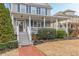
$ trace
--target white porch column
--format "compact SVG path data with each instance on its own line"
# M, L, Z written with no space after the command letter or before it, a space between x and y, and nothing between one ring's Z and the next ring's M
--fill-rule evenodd
M32 33L31 28L31 16L29 16L29 27L26 28L28 28L28 32L30 41L30 44L32 44L32 38L31 31Z
M66 22L66 31L68 37L68 19Z
M24 20L24 32L26 32L26 20Z
M56 19L56 30L58 30L58 19Z
M46 20L44 16L44 18L44 26L45 28L45 24Z
M29 16L29 26L31 29L31 16Z
M16 35L17 33L17 39L19 42L19 26L17 25L16 33L17 31Z

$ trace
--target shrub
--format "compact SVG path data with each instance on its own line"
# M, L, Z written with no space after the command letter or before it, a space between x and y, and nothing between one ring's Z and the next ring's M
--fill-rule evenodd
M38 34L32 34L32 39L35 40L39 39Z
M0 43L4 43L9 41L14 40L15 36L14 37L14 32L12 24L12 20L11 19L9 10L6 8L5 8L4 4L0 3Z
M67 36L65 35L67 35L65 31L61 29L60 29L56 31L56 38L63 38Z
M0 51L5 50L7 47L5 43L0 43Z
M78 32L75 31L71 29L67 30L69 31L69 37L76 37Z
M15 39L15 41L10 41L6 43L0 43L0 51L3 50L11 49L16 48L18 47L18 43Z
M52 29L48 28L43 28L38 30L38 35L40 39L54 39L56 35L56 30L51 28Z
M18 43L15 39L15 41L11 41L7 43L6 42L7 45L8 50L9 49L16 48L18 47Z

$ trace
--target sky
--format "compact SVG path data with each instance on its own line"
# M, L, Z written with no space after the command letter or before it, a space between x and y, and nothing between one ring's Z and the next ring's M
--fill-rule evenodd
M60 11L64 11L68 9L75 11L77 12L74 14L79 15L79 4L77 3L52 3L51 5L52 9L52 13L51 14L53 15L58 12Z

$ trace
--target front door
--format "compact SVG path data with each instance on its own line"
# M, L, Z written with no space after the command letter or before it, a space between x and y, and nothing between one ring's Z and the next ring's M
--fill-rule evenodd
M24 21L18 21L19 31L20 32L24 32Z

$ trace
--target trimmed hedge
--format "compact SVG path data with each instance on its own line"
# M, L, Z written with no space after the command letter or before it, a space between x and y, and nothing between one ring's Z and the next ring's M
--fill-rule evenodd
M60 29L58 30L50 28L43 28L38 30L38 35L39 39L52 39L59 38L63 38L67 36L66 32L64 30Z
M51 28L43 28L38 30L38 35L40 39L54 39L56 36L56 30Z
M56 31L56 38L63 38L67 36L66 32L64 30L60 29Z
M0 51L3 50L16 48L18 47L18 43L16 39L15 41L10 41L6 43L0 43Z

